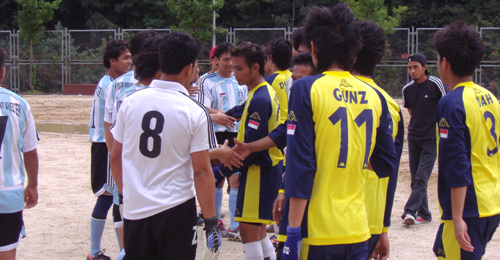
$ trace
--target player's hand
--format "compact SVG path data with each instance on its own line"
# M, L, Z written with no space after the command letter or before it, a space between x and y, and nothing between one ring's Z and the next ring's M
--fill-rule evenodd
M377 245L376 246L374 251L371 256L371 259L380 260L385 260L389 258L389 250L390 252L389 242L388 238L387 233L383 233L380 235L380 239Z
M273 205L273 210L272 212L273 216L273 220L279 225L281 221L281 218L284 206L285 200L285 196L283 193L279 193Z
M246 158L251 152L247 143L244 143L237 140L237 138L234 138L234 140L235 146L232 148L234 152L235 152L241 156L241 157Z
M37 205L38 199L38 191L36 186L31 186L28 184L24 190L24 194L25 208L28 209L33 207Z
M453 220L455 232L455 237L458 242L458 243L462 249L468 252L473 252L474 248L472 244L471 245L471 240L467 232L467 225L463 219L459 218L460 219L455 219Z
M195 86L194 87L190 85L191 86L188 86L187 90L190 96L194 96L200 93L200 88Z
M243 162L244 158L242 157L230 148L228 144L229 141L226 139L223 145L218 148L221 152L219 158L218 158L222 164L227 167L231 170L233 170L232 168L233 166L237 168L243 166L242 160Z
M118 193L119 209L120 215L123 221L123 195L120 193Z
M218 220L216 216L208 219L204 219L205 223L205 228L204 228L206 240L206 249L204 253L203 259L217 259L218 254L219 254L222 241L220 231L218 225Z
M220 111L215 114L211 114L212 118L212 121L227 128L231 129L235 127L236 126L236 122L235 124L236 119L225 114L224 112Z
M294 227L296 228L287 227L287 238L285 244L283 248L282 256L282 260L298 260L300 255L301 245L302 247L301 227Z

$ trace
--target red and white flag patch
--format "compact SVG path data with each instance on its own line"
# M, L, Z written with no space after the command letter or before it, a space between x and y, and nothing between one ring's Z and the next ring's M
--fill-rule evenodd
M296 125L294 124L287 124L287 135L294 135L295 129L296 129Z
M220 93L220 97L223 98L226 96L226 93Z
M444 129L440 128L439 130L440 136L440 138L448 138L448 129Z
M260 124L260 123L254 120L249 120L248 125L248 127L252 128L256 130L257 130Z

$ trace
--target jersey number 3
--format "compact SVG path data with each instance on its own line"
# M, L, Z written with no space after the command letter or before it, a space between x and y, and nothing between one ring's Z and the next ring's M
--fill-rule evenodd
M164 116L160 112L156 111L148 111L143 117L142 124L142 128L143 132L140 136L139 143L139 149L141 153L145 156L149 158L155 158L159 156L161 152L161 138L159 134L162 132L164 124ZM151 124L154 117L155 123L154 128L151 128ZM150 138L152 141L152 146L150 150L149 143Z
M345 107L339 107L329 118L333 125L336 125L340 120L341 135L341 139L340 150L337 168L346 168L348 149L349 132L347 119L347 111ZM364 109L354 120L358 128L365 124L366 126L366 135L365 152L363 164L363 169L366 169L368 165L369 153L371 149L372 138L373 128L373 115L371 109Z

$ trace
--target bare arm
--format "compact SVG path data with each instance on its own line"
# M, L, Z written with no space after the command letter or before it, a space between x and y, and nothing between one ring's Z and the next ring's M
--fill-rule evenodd
M467 226L463 218L462 219L467 188L466 186L462 186L464 187L452 188L451 189L452 216L454 225L455 233L455 237L459 244L462 249L468 252L473 252L475 247L471 244L471 240L467 232Z
M276 146L276 143L268 136L267 136L258 140L248 143L244 143L240 142L235 138L234 137L234 141L236 145L237 146L233 147L233 151L234 151L244 158L245 158L250 154L256 152L263 151L272 148Z
M24 157L24 163L28 178L28 181L25 189L24 190L24 198L26 205L25 207L26 209L34 207L38 201L38 192L37 188L38 184L38 158L37 149L27 152L23 153Z
M110 160L111 172L119 193L122 193L123 188L122 161L122 147L123 147L122 143L116 141L112 147L112 149L110 153Z
M290 197L289 219L289 227L293 227L292 228L301 226L305 210L308 201L307 199L303 199Z
M218 112L214 113L210 112L212 121L226 127L227 128L232 128L236 126L236 122L235 124L236 119L232 117L225 114L224 112L215 110Z
M203 151L191 153L191 157L193 166L194 175L194 183L197 196L201 209L206 220L207 219L212 218L216 216L215 209L215 181L210 164L208 149Z
M112 133L110 131L111 124L104 121L105 139L106 145L108 149L108 151L111 151L112 149L113 144L114 140Z

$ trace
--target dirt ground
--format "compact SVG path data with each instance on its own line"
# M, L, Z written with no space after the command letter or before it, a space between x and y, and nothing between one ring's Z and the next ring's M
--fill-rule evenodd
M40 140L38 148L40 165L39 172L39 203L35 208L24 211L24 215L27 237L23 239L18 247L18 259L84 259L89 250L89 230L90 216L95 200L90 188L90 144L87 134L68 133L72 129L64 128L61 133L50 132L50 127L40 132ZM410 177L408 163L408 150L405 144L400 166L398 183L392 216L392 223L389 233L391 248L390 259L434 259L432 248L439 221L439 213L437 199L437 167L435 167L429 183L429 203L434 219L430 224L408 227L401 223L400 216L410 192ZM92 96L34 95L24 96L30 103L35 120L40 130L45 125L69 124L82 127L88 124L92 100ZM101 245L114 260L119 253L115 234L112 224L111 213L108 218ZM224 239L219 259L243 259L243 247L241 243L228 241ZM483 259L491 260L500 258L500 232L496 232L492 240L488 245L486 254ZM200 226L198 237L198 258L201 258L202 238L203 232ZM222 212L229 216L227 204L228 195L224 194ZM407 112L403 111L406 125L409 119ZM229 225L229 217L224 218L225 225Z

